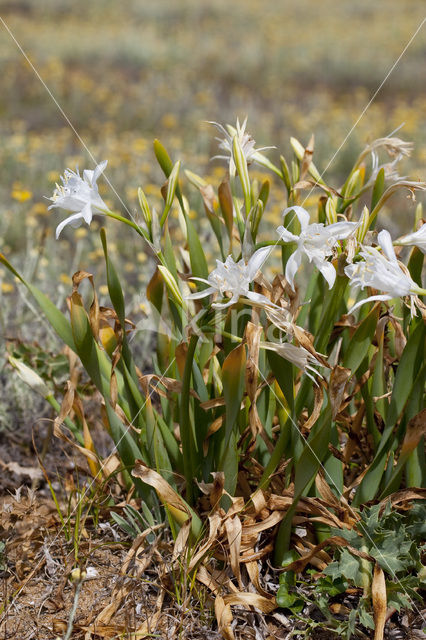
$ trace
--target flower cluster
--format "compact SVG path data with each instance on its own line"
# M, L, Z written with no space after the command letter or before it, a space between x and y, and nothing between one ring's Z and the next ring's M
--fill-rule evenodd
M213 307L219 309L227 308L237 302L242 295L251 301L269 306L274 306L266 296L254 292L249 289L250 285L271 251L270 247L265 247L256 251L247 262L243 258L236 263L232 256L228 256L225 262L216 261L217 265L216 269L210 274L207 280L202 278L194 277L192 279L208 284L208 288L198 292L190 294L187 298L194 299L200 299L215 293L219 293L223 296L228 294L232 297L227 303L212 303Z
M288 302L282 299L273 301L258 291L253 290L255 281L260 282L260 270L265 262L278 246L290 244L295 248L285 260L285 279L290 291L296 292L296 277L304 257L315 266L332 290L336 280L336 257L344 252L346 259L344 273L354 290L372 289L369 296L355 303L349 311L353 312L360 306L372 301L387 301L400 297L409 300L412 316L416 311L416 306L423 306L418 297L426 293L412 278L407 268L397 260L393 245L417 247L426 254L426 225L422 224L416 231L401 237L393 243L389 231L383 230L377 236L377 246L371 246L371 234L365 235L372 221L366 206L358 222L349 221L342 212L337 214L333 198L329 198L326 208L325 222L311 222L310 214L300 205L287 206L282 212L283 222L276 230L278 237L259 248L252 237L251 216L257 205L250 205L251 191L249 187L245 192L246 221L241 238L242 253L236 259L231 252L223 262L217 259L215 268L206 279L193 272L189 280L202 283L203 289L187 294L186 299L196 300L214 296L223 298L210 303L213 309L223 310L235 305L239 300L264 309L269 320L285 334L278 343L264 342L263 348L275 351L306 372L321 363L301 345L293 345L284 339L293 339L294 318L287 314ZM50 208L58 207L73 213L59 224L56 231L57 238L66 225L78 226L83 220L90 225L93 214L100 213L126 221L108 209L99 194L97 181L107 165L106 161L98 165L94 171L85 170L82 178L78 171L66 170L51 199L53 203ZM213 123L224 136L218 143L225 155L215 156L226 159L233 181L238 175L244 192L244 180L248 180L247 167L252 161L271 169L288 184L288 179L260 152L270 147L256 149L254 140L246 130L246 119L241 126L237 119L236 128ZM376 178L379 170L378 151L384 148L394 160L384 166L386 180L396 179L398 183L388 186L385 195L402 181L394 171L395 164L411 152L411 145L396 138L383 138L368 146L355 164L355 170L368 155L372 155L372 173L364 189ZM184 300L159 248L157 252L161 274L167 274L166 284L173 289L176 299ZM174 169L169 179L176 173L172 189L169 183L167 213L177 187L177 173ZM240 175L242 166L233 155L236 147L243 156L244 176ZM423 183L404 181L410 189L424 189ZM239 209L235 192L233 198L234 216ZM159 236L167 215L163 215L157 231ZM295 234L293 222L296 218L300 232ZM143 233L149 243L150 229ZM236 221L237 225L243 221L241 216ZM305 162L304 156L298 160Z
M345 272L354 287L362 289L369 287L382 291L385 293L373 295L355 304L350 311L354 311L358 307L370 301L385 301L400 297L410 296L412 303L415 295L424 295L426 292L416 284L410 276L407 269L403 270L396 257L389 231L383 230L378 235L378 241L381 251L377 248L369 246L363 246L358 254L363 259L345 267ZM421 228L426 230L426 224ZM412 304L412 313L414 309Z

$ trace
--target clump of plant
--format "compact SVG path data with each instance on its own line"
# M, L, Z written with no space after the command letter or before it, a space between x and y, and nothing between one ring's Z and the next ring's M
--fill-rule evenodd
M421 487L424 482L424 454L425 310L421 277L426 247L426 230L420 205L413 216L413 232L394 240L386 229L375 230L385 203L398 190L426 190L426 184L398 176L397 163L411 152L411 145L395 137L379 139L364 149L341 187L328 186L313 162L313 139L306 148L292 138L293 156L289 165L282 155L274 164L238 121L236 127L218 125L220 150L228 166L218 189L171 158L158 140L153 150L166 179L160 190L165 203L161 212L152 208L142 189L138 190L143 222L109 211L96 186L107 162L81 174L67 169L53 196L51 208L65 209L72 214L57 226L57 238L67 225L90 224L94 214L131 226L158 263L145 291L150 314L135 325L125 314L126 286L115 267L103 228L101 234L111 307L100 307L92 274L82 271L73 274L68 316L57 309L45 294L17 273L4 255L0 259L31 292L54 329L78 359L98 392L100 416L116 447L107 459L97 453L84 412L84 392L74 381L68 383L54 431L63 438L68 428L86 456L95 483L115 476L150 511L166 517L175 539L176 576L184 556L190 578L202 582L215 595L217 623L225 637L232 637L230 605L255 606L266 614L283 602L283 584L278 601L262 586L258 564L270 557L280 567L292 548L307 563L318 562L329 539L336 538L335 528L343 528L341 548L321 580L335 590L337 577L345 589L364 566L346 545L364 540L361 560L374 562L378 582L385 570L376 555L391 548L371 525L372 512L358 513L365 503L384 499L402 487ZM141 371L133 350L141 331L152 330L152 371ZM266 222L270 190L282 201L282 215L271 230ZM299 541L293 527L302 521L313 530L320 546L312 555L313 540ZM309 212L302 205L312 192L319 193L316 210ZM266 174L259 182L250 175L255 164ZM209 223L208 231L193 218L192 210ZM141 527L131 512L129 533ZM386 527L396 524L392 511L386 511ZM354 568L353 575L343 568L348 555ZM215 256L216 265L207 263L207 249ZM377 638L384 618L376 615ZM228 564L232 578L217 567ZM408 581L404 592L412 595ZM184 242L174 241L179 232Z
M421 590L425 588L425 567L422 561L425 550L425 522L426 510L424 502L417 502L403 512L393 508L389 499L382 503L363 509L356 525L351 529L330 528L330 541L336 545L332 561L321 572L311 568L307 572L308 576L303 578L290 568L281 574L277 598L278 605L289 610L305 624L305 630L312 630L319 626L326 627L338 637L351 638L362 626L366 635L375 628L373 613L375 604L382 614L382 620L390 618L394 612L409 609L414 602L414 609L420 608L423 600ZM393 503L401 505L413 499L402 491ZM292 561L297 553L289 552ZM387 606L380 608L380 601L385 602ZM314 617L319 611L320 619Z

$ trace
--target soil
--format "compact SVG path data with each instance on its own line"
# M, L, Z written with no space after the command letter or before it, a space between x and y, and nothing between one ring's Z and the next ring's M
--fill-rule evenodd
M167 568L172 552L172 542L166 529L158 529L154 542L144 535L130 540L111 521L110 512L101 505L96 513L97 523L93 521L93 512L86 518L84 508L79 521L76 498L87 485L84 461L71 446L54 439L50 441L43 463L44 473L39 466L33 443L40 452L47 435L47 423L33 436L24 432L0 432L0 616L0 638L6 640L92 640L122 638L137 640L145 638L196 640L219 640L224 636L218 631L213 600L207 590L196 586L181 594L180 579L174 583ZM268 615L236 606L232 608L233 619L232 630L234 640L262 640L287 639L295 624L302 628L304 623L298 623L279 610ZM385 638L389 640L425 639L426 635L420 630L422 620L409 615L393 616L387 625ZM331 640L330 633L319 630L312 640ZM61 516L50 493L48 477L60 508Z

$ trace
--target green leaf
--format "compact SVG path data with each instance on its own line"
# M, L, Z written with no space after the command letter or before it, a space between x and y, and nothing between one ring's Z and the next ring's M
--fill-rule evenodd
M235 434L238 428L237 424L237 420L244 391L246 367L246 345L240 344L229 353L224 362L222 368L222 379L226 410L225 430L220 439L221 439L219 450L219 463L218 470L224 471L225 463L228 469L228 478L225 474L225 488L232 496L234 493L237 479L236 472L238 465L237 458ZM231 440L231 433L233 436Z
M415 382L416 377L421 370L425 359L425 349L426 327L421 319L410 334L399 364L395 378L388 415L387 425L395 424L401 414L408 399Z
M148 202L143 190L139 186L138 191L138 198L139 202L145 221L150 233L152 228L152 217Z
M196 231L192 222L188 216L185 216L187 231L188 246L191 265L192 275L197 277L208 278L208 268L207 263L199 235ZM200 289L201 289L207 286L200 283Z
M262 184L259 192L258 199L262 201L263 205L263 209L266 205L268 200L270 189L270 182L267 178Z
M422 251L417 247L413 247L412 251L411 251L407 266L411 276L414 281L422 288L422 275L424 260L424 255Z
M222 213L227 231L232 245L232 233L234 222L233 203L232 195L228 179L221 183L218 189L218 194L219 202Z
M390 404L387 413L386 425L381 437L379 446L374 459L368 471L361 482L354 498L353 505L357 506L374 498L378 491L385 468L387 455L392 445L391 437L396 423L404 409L414 388L419 384L419 380L424 378L426 370L424 360L426 328L421 320L415 326L409 337L399 363L395 378Z
M113 511L111 511L111 517L120 528L131 537L133 538L140 533L140 530L136 530L130 523L121 516Z
M50 300L47 296L36 287L27 281L16 271L3 254L0 254L0 262L15 276L22 282L35 299L47 319L62 341L74 351L76 350L70 324L65 316Z
M153 144L154 152L159 163L161 168L166 176L168 178L173 169L173 164L167 151L160 141L157 139L155 139Z
M377 325L380 310L379 305L375 305L367 316L361 323L351 338L349 345L344 357L343 366L351 370L354 376L367 354L372 342Z
M171 240L170 235L168 228L168 224L165 227L164 241L165 245L164 252L164 259L167 267L174 277L177 282L178 278L176 263L173 244Z
M393 577L400 571L406 569L410 562L408 555L411 547L411 541L406 540L398 544L393 536L389 535L381 542L379 547L373 546L370 550L370 555L375 558L382 569Z
M294 491L295 495L295 499L301 496L303 491L312 483L325 456L328 452L328 445L330 441L330 437L332 424L331 415L331 408L329 404L312 429L300 457L296 462L296 469Z
M180 160L174 166L168 178L167 191L164 211L163 212L160 221L160 226L163 227L172 206L173 200L178 187L178 179L180 167Z
M282 178L287 190L287 194L290 195L292 188L290 174L288 166L284 156L280 155L280 164L282 172Z
M283 394L291 414L294 414L294 382L293 384L294 370L293 365L287 360L283 358L275 352L268 350L267 355L271 369Z
M282 521L277 535L274 556L275 563L280 566L284 556L289 547L290 541L292 520L296 510L298 502L303 493L310 487L324 458L328 452L332 422L331 413L331 407L329 403L312 429L307 442L304 446L302 453L295 464L295 470L294 493L293 503L286 513L285 517Z
M100 233L104 254L106 266L108 290L110 298L119 319L121 325L124 330L125 322L125 307L123 294L120 281L114 266L109 257L106 236L106 232L104 228L101 228Z
M341 571L340 566L338 561L334 561L329 564L324 570L323 568L323 573L327 576L329 576L334 581L340 579L341 579Z
M327 596L332 597L339 595L345 592L348 586L348 582L339 575L337 575L335 580L331 576L327 576L324 578L320 578L317 583L318 590L326 594ZM337 565L339 563L331 563Z
M300 597L296 593L292 593L288 592L284 586L281 586L278 590L276 596L276 600L279 607L291 609L296 602Z
M155 139L153 145L155 154L160 166L164 173L168 179L173 170L173 163L166 149L158 139ZM177 184L175 192L178 199L183 210L184 210L181 191L179 185Z
M153 410L150 397L148 396L145 407L146 425L146 431L147 449L150 461L150 465L163 475L168 471L172 471L171 465L158 423L156 414ZM175 489L175 485L172 475L170 472L169 484Z
M229 353L224 362L222 368L222 379L226 410L226 418L225 441L229 436L230 432L235 428L237 416L239 412L244 390L246 367L246 345L240 344Z
M147 298L154 306L157 310L160 315L161 313L163 300L164 290L164 281L160 273L157 267L152 277L147 286L146 293Z
M385 172L383 167L378 173L375 181L372 193L372 197L370 209L372 212L383 194L385 187Z
M196 449L196 444L194 435L193 424L190 408L190 386L193 368L194 356L198 340L198 336L192 334L187 350L182 381L182 389L180 403L180 432L182 444L182 451L184 468L184 472L186 483L186 499L188 504L192 504L194 497L194 489L193 484L198 465L198 455Z
M335 283L331 290L327 290L322 306L322 313L318 332L316 333L315 346L316 350L320 353L327 353L327 347L335 322L340 314L340 309L345 291L348 284L348 280L346 276L337 275Z
M352 609L349 614L348 618L347 627L346 640L350 640L355 632L356 627L357 613L357 609Z
M341 575L347 579L352 581L357 585L359 581L360 563L359 559L351 555L346 549L342 549L340 558L339 562L339 566L341 571Z
M387 399L382 397L385 395L387 390L385 377L384 354L384 332L382 332L379 341L379 348L376 356L373 375L370 387L370 391L369 395L371 399L374 397L380 397L381 399L376 401L375 404L376 409L384 420L386 420L388 405ZM376 433L377 429L373 433L373 437L379 439L381 435Z
M106 387L101 377L99 360L97 352L97 346L93 336L88 316L79 293L75 291L70 298L70 308L71 324L73 336L77 354L93 382L103 395L110 395L106 391Z
M366 628L374 630L375 628L373 617L370 613L367 612L364 606L360 606L362 607L358 607L358 610L359 622Z
M370 563L363 561L359 558L353 556L347 549L343 548L340 552L339 560L331 563L324 569L323 573L336 581L342 577L353 582L357 587L365 587L366 579L367 576L368 582L371 578L371 567ZM369 574L365 574L367 570Z

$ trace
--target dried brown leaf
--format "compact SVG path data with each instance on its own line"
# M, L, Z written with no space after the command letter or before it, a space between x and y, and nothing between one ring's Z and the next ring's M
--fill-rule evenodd
M409 420L406 431L401 450L401 455L410 453L417 447L421 439L426 433L426 408Z
M159 497L166 505L178 523L182 526L186 523L190 526L191 514L187 506L181 497L159 473L149 468L141 461L137 460L132 473L134 477L139 478L144 482L155 489ZM184 535L188 533L185 526ZM183 542L180 538L179 545Z
M374 564L374 572L371 589L372 603L373 605L375 629L374 640L383 640L384 636L384 630L386 619L387 600L386 591L385 578L384 573L377 563Z
M258 594L247 592L239 592L236 593L225 595L223 599L227 605L238 605L246 608L251 607L255 607L264 613L269 613L278 607L274 596L267 598Z
M259 566L258 562L254 561L248 561L245 565L251 582L259 594L265 598L269 598L270 596L267 591L264 590L260 583Z
M240 565L241 536L242 530L242 526L239 518L236 514L234 517L225 519L225 529L227 537L229 549L229 559L232 570L238 582L240 588L242 588Z
M225 640L235 640L235 637L232 628L231 624L233 619L231 609L229 604L225 604L224 600L221 595L217 595L215 599L215 603L214 605L216 618L219 630Z
M303 423L304 429L309 431L318 419L321 412L323 401L323 395L324 397L322 386L314 386L314 407L312 412L308 419Z
M340 410L345 391L346 385L351 375L351 370L337 365L331 370L329 385L329 394L332 411L333 420Z
M301 164L300 175L302 181L307 173L311 164L314 150L314 134L312 134L307 146L306 146L302 160Z

